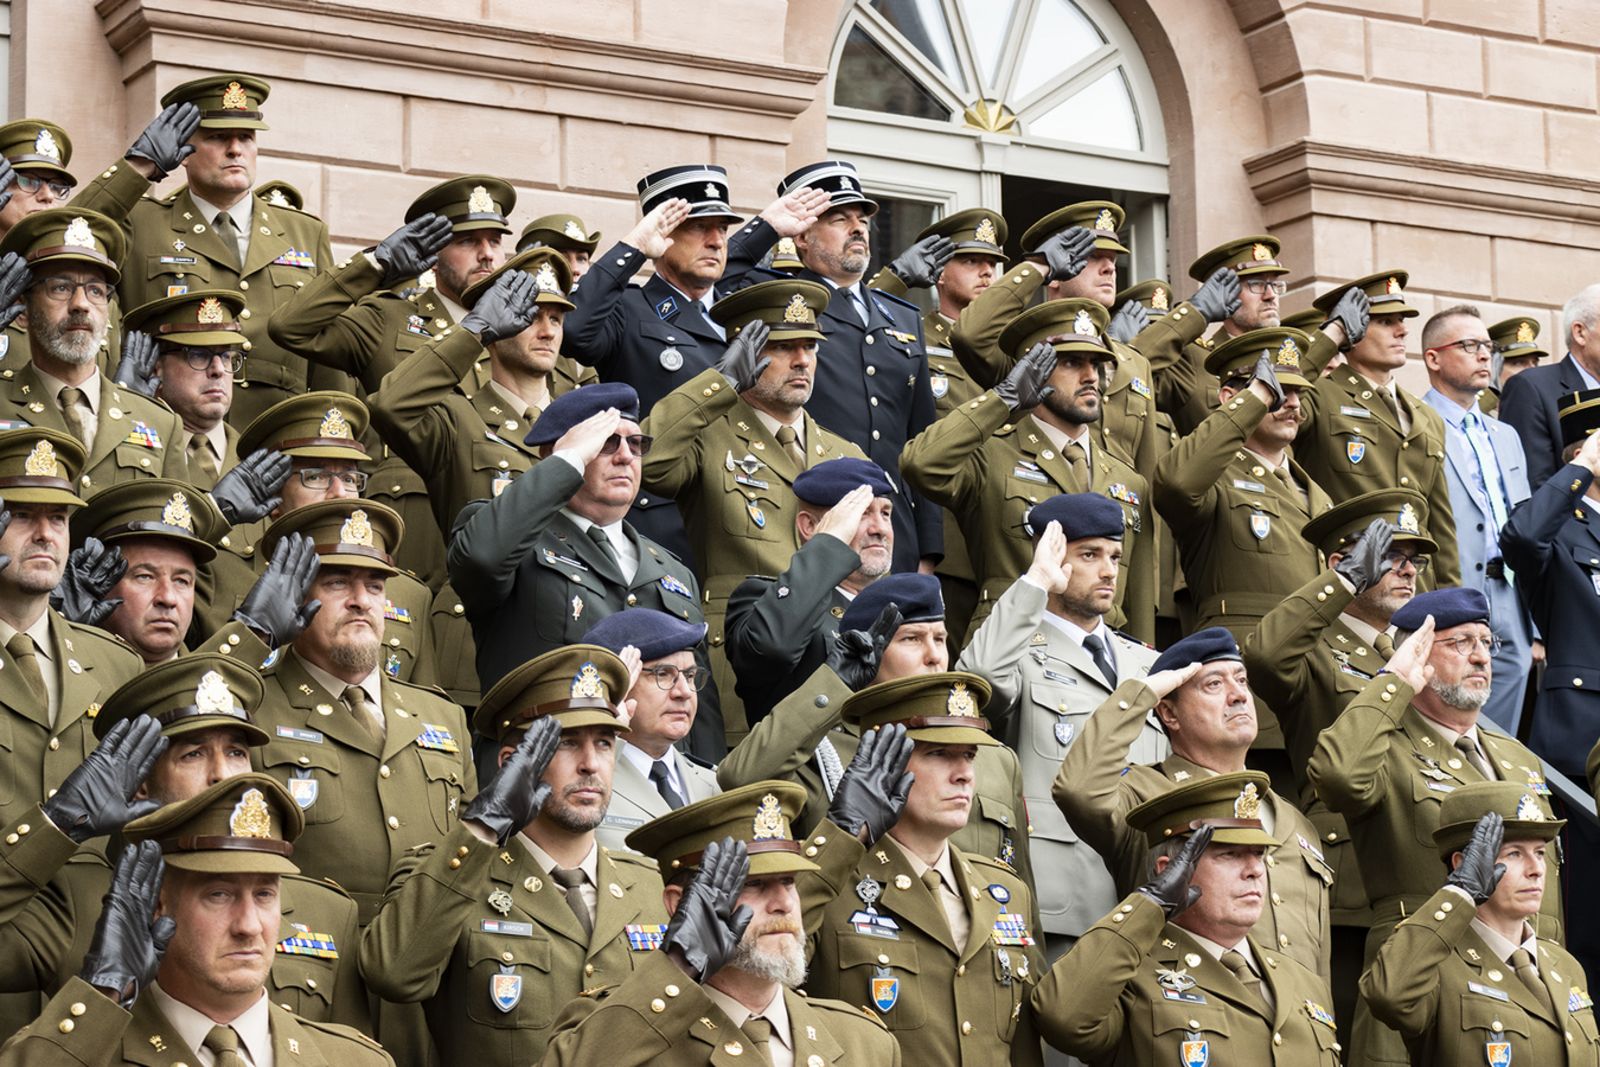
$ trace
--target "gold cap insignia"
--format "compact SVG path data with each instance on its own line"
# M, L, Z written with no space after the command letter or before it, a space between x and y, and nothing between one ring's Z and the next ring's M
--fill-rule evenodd
M1522 343L1532 343L1535 339L1535 332L1533 324L1526 319L1518 323L1516 334L1516 341Z
M1238 819L1259 819L1260 798L1256 784L1252 782L1246 784L1234 803L1233 810L1234 817Z
M1277 366L1299 369L1301 353L1293 338L1286 338L1275 354L1275 362Z
M1402 532L1420 534L1420 522L1414 505L1406 503L1402 508L1399 514L1397 523L1398 529Z
M785 237L778 240L774 253L775 256L784 256L792 258L797 258L798 253L793 238Z
M229 820L229 829L232 836L250 838L268 838L272 837L270 811L263 794L259 789L251 788L245 792L240 800L234 807Z
M274 188L266 195L267 202L275 206L288 207L292 206L281 188Z
M570 219L565 222L563 232L567 237L582 241L587 240L587 235L575 221Z
M219 299L215 297L206 297L199 305L197 311L197 322L203 324L220 324L225 321L223 308Z
M543 292L560 293L560 286L555 272L550 262L544 262L535 273L534 280L539 291Z
M1169 309L1169 297L1167 291L1162 287L1157 286L1153 291L1151 298L1151 306L1152 310L1156 310L1165 311Z
M336 408L330 408L323 418L319 428L319 436L325 438L353 439L353 433L345 416Z
M786 839L788 835L781 807L778 799L772 792L763 796L753 822L752 840Z
M976 700L965 682L958 681L953 684L947 697L946 710L951 716L977 717L978 711Z
M97 250L97 246L91 229L86 219L80 216L73 218L67 227L63 239L63 245Z
M572 679L570 694L571 698L605 698L605 693L601 677L593 662L586 661Z
M1075 335L1092 337L1098 335L1094 324L1087 310L1079 310L1076 314L1073 324L1073 331Z
M713 183L708 182L704 188L704 196L709 199L716 200L720 199L721 195L717 186Z
M36 154L46 157L58 163L61 163L61 154L59 145L50 130L41 127L36 137L34 147Z
M1109 209L1102 209L1097 216L1095 220L1092 228L1096 230L1105 231L1114 231L1116 227L1114 217L1112 213Z
M53 446L48 440L39 440L26 459L24 472L26 476L41 477L54 477L57 473L57 461Z
M194 530L192 514L185 494L181 491L175 493L164 506L161 518L161 522L166 525L182 529L192 534Z
M234 707L233 697L220 673L213 670L204 673L197 687L195 697L195 707L201 714L231 714Z
M1403 296L1402 287L1397 277L1390 276L1385 283L1385 293L1392 295Z
M801 295L796 293L791 298L784 310L783 321L787 323L811 324L815 322L814 314Z
M360 508L353 511L348 519L342 524L339 534L340 543L355 545L370 548L374 547L374 533L366 512Z
M1531 794L1524 794L1519 801L1515 816L1518 821L1539 822L1547 821L1542 808L1536 798Z
M1253 243L1252 250L1252 259L1256 262L1267 262L1272 260L1272 254L1269 248L1264 243Z
M236 80L228 84L222 96L221 108L225 110L249 110L249 100L242 86Z
M468 203L468 211L473 214L490 213L496 213L495 205L485 186L478 185L471 190Z
M974 241L998 245L997 230L992 219L985 217L980 222L974 231Z

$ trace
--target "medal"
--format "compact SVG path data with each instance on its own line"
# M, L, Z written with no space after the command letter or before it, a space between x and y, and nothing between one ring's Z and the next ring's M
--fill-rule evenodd
M1183 969L1176 970L1162 969L1157 972L1157 982L1163 988L1179 992L1184 992L1195 987L1197 981Z
M488 896L487 904L502 916L509 915L513 904L513 900L509 893L502 889L497 889Z
M882 884L869 877L858 882L855 888L858 897L866 907L868 911L875 911L875 904L881 896Z

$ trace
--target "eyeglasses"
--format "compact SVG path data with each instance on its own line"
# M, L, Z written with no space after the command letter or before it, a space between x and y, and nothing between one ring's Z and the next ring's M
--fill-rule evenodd
M676 687L680 677L687 678L695 691L703 690L712 675L708 668L698 666L682 669L672 665L661 665L654 667L641 669L641 676L650 676L661 690L669 691Z
M111 288L103 282L77 282L67 278L58 276L47 276L38 281L35 286L41 289L50 300L57 303L63 303L69 301L78 289L82 289L88 301L95 306L105 306L111 297Z
M614 434L609 437L601 447L600 455L610 455L617 452L622 442L626 440L631 452L635 455L642 456L648 453L653 443L653 436L640 434L624 436Z
M1492 355L1495 346L1493 340L1476 338L1463 338L1446 344L1436 346L1440 350L1452 347L1459 347L1463 353L1469 356L1476 356L1482 354Z
M315 467L305 467L294 472L299 478L303 486L314 491L325 491L330 487L334 478L338 479L345 487L352 490L358 495L363 492L370 478L367 473L352 469L333 472L325 468Z
M69 196L73 187L70 183L59 181L54 181L23 173L15 173L15 181L18 187L23 191L30 194L35 192L42 186L47 187L53 196L59 200L64 200Z
M1480 647L1491 656L1496 655L1502 646L1502 641L1495 635L1484 638L1473 635L1465 635L1449 639L1436 639L1436 644L1451 648L1458 656L1467 657Z
M1408 562L1419 575L1427 570L1432 558L1424 554L1410 555L1400 551L1390 551L1384 558L1397 572Z
M236 349L223 349L203 347L174 346L167 349L166 354L181 357L191 369L198 371L207 371L216 359L221 359L225 361L232 374L238 374L242 369L246 358L244 353Z
M1264 295L1269 291L1276 295L1281 296L1285 294L1288 287L1286 282L1272 280L1242 279L1241 287L1256 295Z

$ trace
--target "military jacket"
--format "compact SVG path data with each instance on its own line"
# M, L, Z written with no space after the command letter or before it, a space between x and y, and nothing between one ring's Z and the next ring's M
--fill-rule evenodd
M986 617L993 603L1030 564L1034 547L1021 526L1030 507L1059 493L1095 491L1118 501L1125 514L1124 554L1118 578L1116 607L1109 620L1141 640L1153 639L1156 595L1151 511L1145 479L1113 450L1091 443L1089 484L1080 484L1030 413L1012 422L1006 404L991 390L927 429L906 447L901 466L907 481L953 512L964 530L981 594L971 625L975 628Z
M611 795L603 821L596 831L596 838L602 846L617 852L627 851L626 836L650 820L668 814L672 809L651 780L641 773L619 750L613 770ZM674 749L666 757L674 761L685 792L685 800L692 803L720 793L714 769Z
M1129 895L1057 962L1033 992L1033 1008L1045 1039L1054 1047L1092 1063L1131 1067L1138 1065L1242 1065L1246 1067L1339 1067L1341 1057L1327 983L1288 955L1278 953L1251 936L1247 940L1263 986L1271 992L1274 1008L1270 1015L1221 962L1211 957L1182 927L1167 922L1160 905L1137 893Z
M465 607L452 585L447 582L432 599L429 625L438 674L437 684L451 700L469 711L479 704L481 693L477 665L477 649L471 625L465 615Z
M101 374L98 400L96 433L79 485L79 494L87 498L105 487L145 477L190 480L185 449L187 437L180 418L161 401L151 400L118 386L108 375ZM0 386L0 429L42 427L69 434L66 423L53 397L48 394L31 361Z
M950 335L955 323L934 309L924 316L923 327L926 351L928 355L930 388L935 402L935 420L943 418L956 408L978 397L982 390L961 365L950 346ZM948 509L940 509L943 526L943 556L937 568L938 574L970 582L974 580L972 564L959 523Z
M470 734L461 709L433 691L386 678L381 683L386 734L381 744L353 716L339 694L330 694L313 679L296 653L282 650L263 672L267 690L255 720L272 738L252 756L257 768L279 780L304 811L306 830L296 843L295 862L308 877L336 879L359 905L363 926L375 913L390 871L408 849L446 835L456 824L460 799L476 794L476 776L470 750Z
M268 321L274 311L333 263L327 227L319 218L291 207L272 204L252 193L252 228L242 270L236 253L214 232L185 185L160 200L145 195L150 183L134 169L119 161L79 190L72 203L99 211L121 222L131 239L118 292L123 308L133 308L155 299L198 289L214 288L240 291L247 303L241 318L250 348L228 420L240 429L273 404L309 389L349 388L341 377L318 374L268 334Z
M1204 369L1204 364L1215 344L1213 340L1201 336L1210 325L1197 307L1187 300L1160 316L1155 317L1129 344L1148 358L1155 380L1155 391L1158 409L1169 414L1183 434L1192 433L1217 406L1219 380ZM1220 330L1215 336L1226 341L1228 335Z
M1085 724L1079 742L1067 750L1052 790L1054 801L1081 837L1102 856L1120 892L1129 892L1147 879L1149 847L1143 834L1127 826L1126 814L1139 804L1163 794L1182 783L1212 775L1212 771L1173 753L1154 766L1128 762L1127 753L1157 702L1154 693L1139 679L1124 682ZM1332 869L1317 842L1317 830L1286 798L1270 793L1272 832L1278 843L1265 852L1270 895L1253 935L1326 980L1329 974Z
M956 946L941 904L916 874L902 849L882 840L861 858L849 880L855 884L823 909L806 914L811 953L807 988L810 993L871 1007L895 1037L910 1062L947 1065L1041 1064L1042 1058L1029 996L1043 969L1043 956L1029 917L1033 910L1029 886L1008 866L952 848L951 863L960 896L967 902L970 931L964 946Z
M662 883L654 863L630 853L599 849L593 935L586 936L560 888L521 842L513 841L503 848L482 841L459 824L436 845L420 848L397 868L383 907L362 936L361 967L375 993L391 1001L422 1003L435 1044L463 1061L508 1067L539 1062L559 1013L569 1000L622 980L658 947L668 919L662 904Z
M1078 937L1114 905L1118 894L1105 861L1073 828L1050 795L1065 752L1079 741L1092 714L1112 693L1111 685L1081 646L1045 619L1047 596L1043 588L1020 579L1000 598L953 668L981 674L994 691L985 712L993 731L1015 752L1020 765L1028 823L1029 854L1033 869L1045 875L1034 883L1045 933ZM1125 753L1129 763L1158 763L1171 753L1165 733L1152 710ZM1121 679L1143 677L1157 656L1153 649L1120 635L1114 635L1110 650Z

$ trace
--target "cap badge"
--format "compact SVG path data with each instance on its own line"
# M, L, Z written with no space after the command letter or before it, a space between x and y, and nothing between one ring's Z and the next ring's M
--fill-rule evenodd
M54 477L57 473L57 461L53 446L48 440L39 440L25 461L24 472L26 476L41 477Z
M1520 343L1532 343L1535 339L1535 334L1533 324L1525 320L1518 323L1516 334L1516 341Z
M1414 505L1406 502L1399 513L1397 525L1401 532L1416 534L1420 534L1420 522Z
M1098 336L1098 332L1089 313L1085 310L1080 309L1075 316L1073 324L1073 331L1075 335L1092 337Z
M193 520L189 504L185 494L181 491L175 493L169 500L164 507L160 521L165 525L180 528L192 534L194 530Z
M999 245L997 231L993 220L985 216L979 223L974 232L974 241L995 245Z
M366 512L361 509L355 509L340 528L339 539L341 543L370 548L374 547L374 533Z
M345 416L336 408L330 408L323 418L319 428L319 436L325 438L353 439L353 432Z
M534 280L539 292L560 293L560 286L555 272L550 262L544 262L535 273Z
M50 130L41 127L36 137L34 147L36 153L58 163L62 162L60 147Z
M586 241L588 237L581 227L573 220L570 219L565 222L563 229L564 235L570 238L581 241Z
M592 661L585 661L572 679L570 694L571 698L605 698L604 687L598 670Z
M1166 289L1158 286L1154 290L1151 297L1151 310L1165 311L1169 309L1169 298Z
M1102 209L1096 217L1092 228L1099 231L1115 231L1116 225L1114 217L1110 209Z
M796 293L791 298L784 310L783 321L787 323L809 324L814 322L814 314L801 295Z
M252 788L244 793L240 800L234 807L229 820L229 828L231 836L249 838L268 838L272 837L270 810L260 789Z
M222 96L221 107L225 110L249 110L249 100L242 86L236 80L228 84Z
M1301 353L1293 338L1286 338L1275 355L1275 362L1276 366L1289 367L1298 370L1299 366Z
M951 716L970 717L977 717L978 711L976 700L965 682L958 681L953 684L947 697L946 710Z
M716 200L721 199L721 193L717 186L713 183L708 182L704 188L704 195L707 199Z
M1252 782L1246 784L1234 803L1233 814L1235 819L1259 819L1260 798L1256 784Z
M1386 294L1395 295L1403 295L1402 285L1396 276L1389 276L1385 285L1385 290Z
M200 304L197 311L197 322L201 324L220 324L224 322L224 313L222 305L219 299L215 297L207 297Z
M1518 804L1515 817L1518 821L1535 822L1547 821L1543 811L1536 798L1531 794L1523 794Z
M841 189L845 191L854 191L855 187L851 179L847 176L841 178L840 184Z
M1265 244L1257 242L1252 245L1252 259L1256 262L1269 262L1272 258L1272 254L1269 248Z
M87 248L95 251L97 247L92 231L86 219L80 216L73 218L67 227L63 239L63 245L67 246Z
M195 697L195 707L202 714L231 714L234 706L233 697L220 673L212 670L203 675L197 687Z
M473 187L469 196L468 205L468 211L473 214L496 213L495 205L485 186L479 185Z
M753 822L752 840L782 839L787 837L784 818L778 798L773 793L767 793L762 798Z
M778 241L774 251L774 256L785 256L791 258L796 258L798 254L793 238L785 237Z
M292 206L282 189L278 188L274 188L269 191L266 198L268 203L274 206L287 207Z

